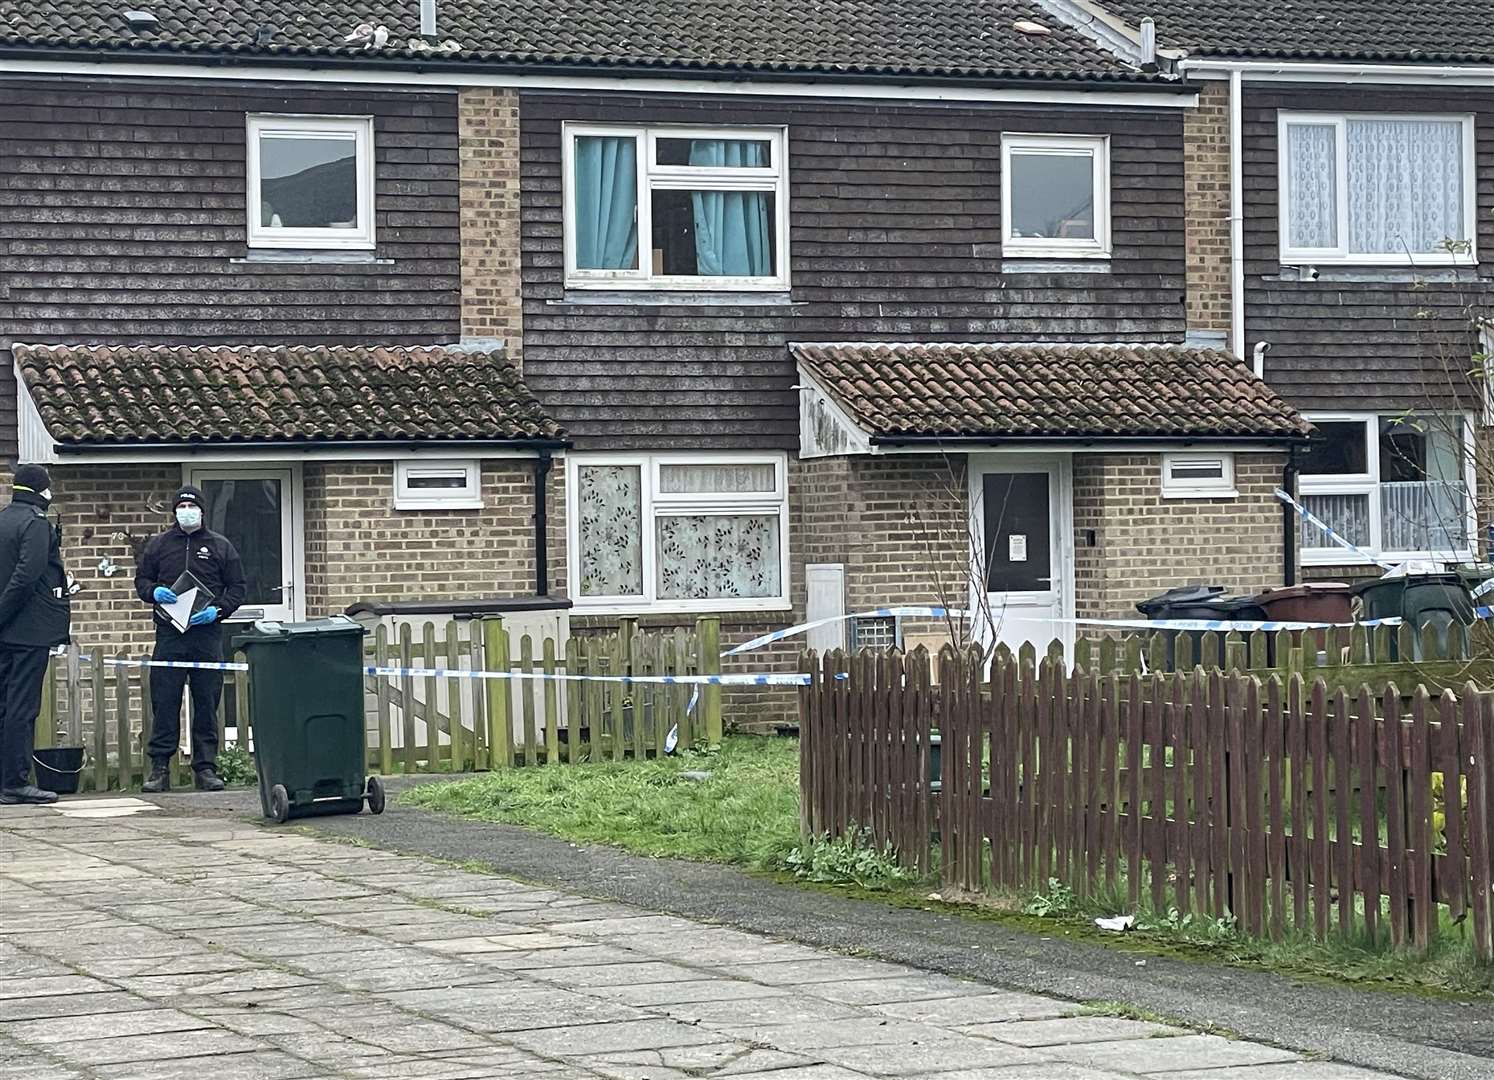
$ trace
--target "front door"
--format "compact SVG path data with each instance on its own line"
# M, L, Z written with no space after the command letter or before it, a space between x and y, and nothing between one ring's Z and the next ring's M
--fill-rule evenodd
M245 621L258 618L292 621L298 617L297 588L301 562L294 525L295 475L291 468L239 469L233 468L191 468L188 480L203 490L207 502L206 523L209 528L228 537L241 556L248 587L246 599L234 621Z
M1071 561L1066 538L1069 493L1064 462L1056 459L1003 458L993 457L972 464L971 477L974 522L981 547L974 563L976 577L984 579L974 588L984 590L984 605L978 592L972 597L977 619L976 631L979 638L1006 644L1014 651L1030 640L1041 655L1055 638L1069 649L1073 639L1073 625L1067 618L1072 600Z

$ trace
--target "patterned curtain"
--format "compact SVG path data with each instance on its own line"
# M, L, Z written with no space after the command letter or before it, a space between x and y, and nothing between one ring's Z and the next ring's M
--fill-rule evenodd
M1352 120L1347 121L1349 242L1351 252L1372 254L1443 253L1446 240L1465 240L1463 219L1462 130L1460 122L1447 120Z
M1288 124L1287 129L1287 182L1288 242L1292 248L1335 248L1337 243L1336 154L1335 127L1318 124Z
M636 596L644 593L641 552L642 526L641 473L639 466L597 466L582 466L578 471L580 589L582 596Z
M661 599L691 599L733 597L770 597L781 595L780 570L779 523L778 515L688 515L659 517L657 521L658 562L658 594Z

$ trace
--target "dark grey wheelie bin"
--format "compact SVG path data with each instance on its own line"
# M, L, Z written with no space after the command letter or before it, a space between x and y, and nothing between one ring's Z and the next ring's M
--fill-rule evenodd
M1162 594L1136 604L1137 610L1152 620L1263 620L1266 614L1255 597L1223 597L1224 587L1213 585L1189 585L1173 588ZM1218 634L1216 655L1205 657L1202 650L1206 631L1163 628L1155 632L1163 635L1166 641L1166 670L1171 671L1176 669L1176 644L1179 633L1186 633L1192 641L1194 664L1223 666L1225 658L1224 634Z
M249 663L249 708L263 814L279 823L298 816L359 812L366 801L372 813L382 813L386 798L379 777L365 777L366 739L363 694L363 627L343 615L297 623L261 621L233 638L233 648L244 651Z

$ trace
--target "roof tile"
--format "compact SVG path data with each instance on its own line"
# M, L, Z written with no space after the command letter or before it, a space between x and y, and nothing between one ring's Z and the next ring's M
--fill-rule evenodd
M968 437L1304 437L1310 429L1305 420L1241 362L1226 352L1175 345L1115 344L967 344L794 343L790 353L873 436Z
M182 52L269 60L309 56L346 58L370 63L408 61L659 68L712 71L811 72L838 74L1140 78L1138 72L1030 0L837 0L651 0L624 6L605 0L445 0L440 6L439 36L461 46L452 54L421 49L416 0L379 0L353 7L321 0L175 0L169 5L92 0L0 0L0 45L145 53ZM377 52L343 40L360 22L387 26L390 41ZM155 31L132 31L121 12L131 6L152 10L161 22ZM1017 22L1039 23L1048 33L1025 33L1014 28ZM266 45L256 43L260 27L273 30Z
M563 435L501 352L402 346L252 346L48 345L16 344L13 355L49 434L62 445L148 444L462 440L483 441L556 441Z

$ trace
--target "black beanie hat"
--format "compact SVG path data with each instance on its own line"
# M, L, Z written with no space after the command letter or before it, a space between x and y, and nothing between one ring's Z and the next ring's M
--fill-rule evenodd
M13 487L20 489L26 489L38 495L50 488L51 484L49 474L46 468L38 464L22 464L16 470L13 481Z
M173 502L173 508L184 503L191 503L205 510L205 496L199 488L191 485L184 485L178 489Z

